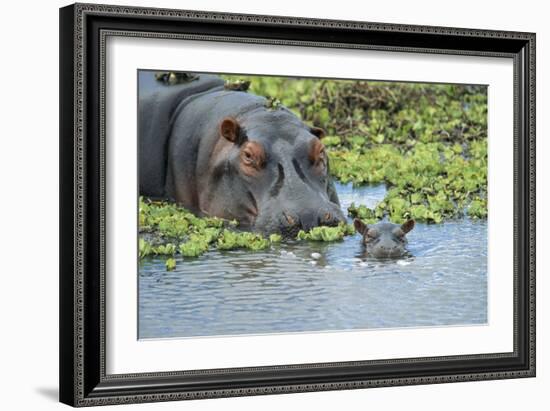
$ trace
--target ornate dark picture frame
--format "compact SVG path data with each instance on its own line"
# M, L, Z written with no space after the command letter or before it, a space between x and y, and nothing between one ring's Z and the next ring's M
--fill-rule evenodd
M60 330L60 401L75 406L82 406L266 394L527 377L535 377L535 34L530 33L326 20L83 4L74 4L60 10ZM341 48L513 58L514 64L514 352L462 356L364 361L294 365L287 365L195 371L191 370L125 375L108 375L105 371L105 164L105 40L109 36L129 36Z

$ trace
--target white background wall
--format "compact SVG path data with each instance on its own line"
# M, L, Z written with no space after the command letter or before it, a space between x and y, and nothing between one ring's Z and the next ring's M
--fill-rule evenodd
M7 410L24 409L36 410L59 409L66 406L57 403L58 365L58 38L58 8L68 3L57 1L6 1L2 6L0 65L0 145L0 240L1 244L0 319L0 408ZM488 2L465 0L457 2L406 0L360 2L351 0L319 2L234 0L227 2L220 0L139 0L117 1L110 3L148 6L311 17L526 31L537 32L538 197L538 276L537 280L538 344L538 376L534 379L498 381L284 395L125 406L119 409L173 409L206 410L223 408L227 410L288 409L392 409L453 410L476 409L548 409L550 380L548 346L550 302L545 298L550 289L547 276L549 265L545 255L550 245L544 234L550 229L548 216L549 196L545 179L549 174L550 164L543 155L548 152L550 127L544 114L550 112L550 89L547 75L550 71L550 29L543 1L494 1Z

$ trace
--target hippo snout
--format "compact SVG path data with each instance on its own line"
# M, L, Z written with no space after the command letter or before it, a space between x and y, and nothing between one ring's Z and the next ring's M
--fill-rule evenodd
M339 224L341 222L345 221L343 214L342 214L339 209L337 212L331 211L326 211L320 215L319 220L319 225L331 226L335 226Z
M395 258L400 257L404 255L406 251L404 247L400 246L390 246L380 245L372 248L370 255L373 257L378 258Z
M317 226L335 226L342 222L345 222L345 218L342 212L339 208L330 209L313 210L303 210L299 213L288 211L283 211L281 221L282 223L281 232L286 233L290 236L297 234L299 230L303 230L307 231Z

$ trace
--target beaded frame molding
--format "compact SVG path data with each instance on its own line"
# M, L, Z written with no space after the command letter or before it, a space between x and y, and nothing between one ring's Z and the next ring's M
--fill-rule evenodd
M60 360L60 401L73 406L86 406L268 394L528 377L535 377L535 33L530 33L330 20L86 4L75 4L60 9ZM350 49L358 49L511 58L514 67L514 352L440 357L271 366L205 370L176 370L168 372L108 375L105 370L105 50L107 36L144 37Z

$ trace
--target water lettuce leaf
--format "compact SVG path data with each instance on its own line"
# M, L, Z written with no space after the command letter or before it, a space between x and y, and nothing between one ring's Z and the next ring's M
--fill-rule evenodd
M167 271L171 271L175 269L176 265L176 260L173 258L168 258L165 263L165 264Z
M295 238L299 240L320 241L327 242L338 241L343 239L345 235L351 235L355 233L353 225L342 223L335 227L321 226L312 228L308 231L300 230Z

